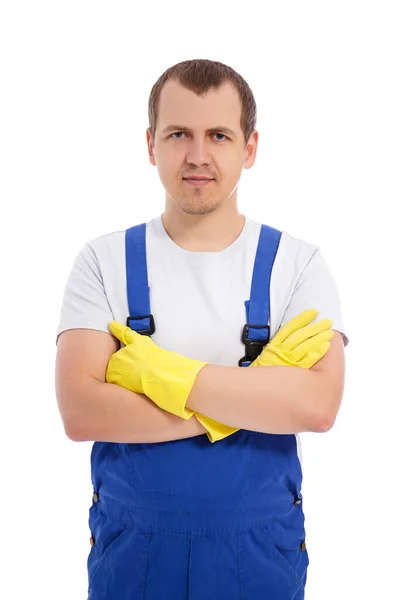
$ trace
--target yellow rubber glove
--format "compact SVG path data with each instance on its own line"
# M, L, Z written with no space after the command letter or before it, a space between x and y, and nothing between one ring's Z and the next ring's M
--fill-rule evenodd
M216 421L211 418L197 412L194 412L195 416L199 422L203 425L207 431L207 436L209 441L213 443L231 435L240 429L236 428L233 428L229 426L222 423Z
M325 319L312 323L318 314L317 309L309 309L298 315L292 319L281 328L278 331L271 341L264 348L260 355L248 367L267 366L297 366L309 369L325 355L330 347L330 341L335 333L331 330L332 322L330 319Z
M298 315L283 326L266 346L258 357L251 363L250 367L265 366L299 366L307 369L311 367L326 354L330 347L329 341L335 333L331 330L332 322L329 318L310 324L316 318L318 313L316 309L310 309ZM212 443L235 433L238 429L227 426L199 413L195 413L196 418L208 431L207 436Z
M193 416L194 412L186 408L185 404L198 373L208 363L188 358L170 351L165 350L156 345L149 336L139 334L128 327L116 321L112 321L109 325L110 332L126 346L111 356L107 367L106 382L116 384L138 393L144 394L161 408L184 419L188 419Z
M208 438L212 442L218 441L239 430L218 422L205 415L183 408L197 374L206 363L199 363L199 367L187 392L183 403L182 395L176 399L171 389L168 395L162 388L165 382L161 383L158 379L159 372L157 368L168 369L170 365L164 362L156 364L160 357L165 360L166 355L174 362L175 376L176 370L180 368L174 359L180 361L188 366L195 361L160 348L147 336L140 335L119 323L115 321L109 324L110 331L127 346L111 356L107 371L106 380L110 383L115 383L139 393L144 393L163 409L183 418L188 419L194 414L207 431ZM311 309L298 315L281 328L259 356L250 366L280 366L287 365L311 368L329 349L330 345L329 340L333 337L333 333L330 329L333 321L326 319L309 325L316 317L318 313L316 309ZM140 373L132 371L139 371L145 355L152 348L153 374L157 373L156 387L162 392L159 401L155 400L145 390ZM136 344L136 346L127 350L130 344Z

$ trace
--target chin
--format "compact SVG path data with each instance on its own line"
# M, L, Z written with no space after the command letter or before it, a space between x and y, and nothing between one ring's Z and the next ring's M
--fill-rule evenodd
M215 211L219 208L220 204L211 203L213 204L203 203L201 202L196 205L192 203L182 206L182 210L188 214L198 215L209 214Z

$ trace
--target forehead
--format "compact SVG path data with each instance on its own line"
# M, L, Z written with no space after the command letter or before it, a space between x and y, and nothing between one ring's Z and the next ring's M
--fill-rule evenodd
M161 92L158 110L158 119L157 128L162 129L172 123L179 123L188 127L207 128L219 125L229 127L235 130L240 130L241 106L239 94L233 85L229 81L222 84L219 89L212 88L203 95L199 96L179 83L171 80L166 82Z

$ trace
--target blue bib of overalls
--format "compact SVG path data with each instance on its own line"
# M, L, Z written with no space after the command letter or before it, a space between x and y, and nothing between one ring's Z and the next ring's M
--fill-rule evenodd
M303 600L308 565L301 494L302 474L295 435L277 435L240 430L212 445L206 434L192 438L158 443L121 443L95 442L91 454L92 480L94 491L89 517L92 548L88 557L89 597L93 600L187 600ZM270 297L269 292L272 269L282 233L262 224L254 266L250 299L245 302L247 324L243 327L244 356L238 360L239 366L246 367L255 359L269 340ZM126 268L129 311L127 325L143 335L152 335L157 325L151 312L146 255L146 223L126 230Z

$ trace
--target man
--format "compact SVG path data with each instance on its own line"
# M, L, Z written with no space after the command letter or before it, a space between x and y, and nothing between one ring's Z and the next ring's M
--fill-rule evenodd
M247 599L302 600L308 563L302 506L299 432L326 432L333 426L343 394L345 336L336 286L318 248L248 219L237 211L237 186L243 169L253 166L257 151L256 104L248 84L231 67L209 60L191 60L171 67L159 79L150 93L147 140L150 163L156 166L167 196L164 213L143 226L103 236L86 244L76 259L66 287L58 333L56 385L58 403L68 438L78 441L95 441L91 456L93 496L89 517L92 547L88 556L89 596L92 600L145 599Z

